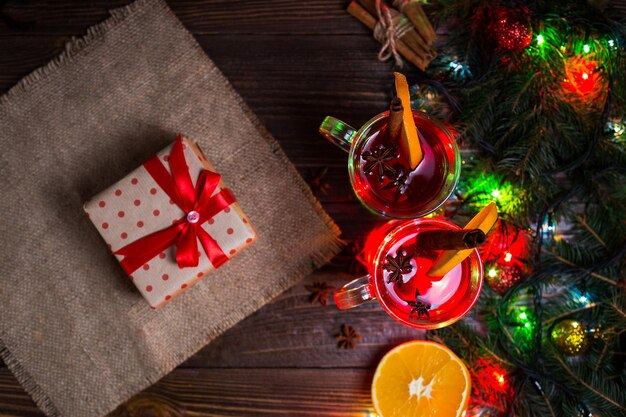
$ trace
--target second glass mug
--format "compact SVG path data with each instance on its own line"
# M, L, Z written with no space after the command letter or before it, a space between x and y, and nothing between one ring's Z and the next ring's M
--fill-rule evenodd
M364 247L364 261L368 267L368 274L347 284L335 292L334 298L338 309L348 309L376 299L388 314L398 322L417 329L435 329L447 326L457 321L467 314L477 301L483 283L483 265L477 250L473 250L472 254L443 277L429 277L426 273L435 261L441 251L420 247L416 244L420 233L427 231L458 230L460 227L448 221L440 219L416 219L405 221L391 221L371 233Z
M452 194L460 176L461 162L458 148L454 137L443 125L419 111L413 109L413 116L419 132L424 158L415 170L410 170L398 151L399 147L391 141L386 132L388 111L378 114L357 130L337 119L329 116L324 119L319 130L324 137L345 151L349 153L348 168L352 187L356 195L366 208L375 213L392 218L409 219L425 216L440 207Z

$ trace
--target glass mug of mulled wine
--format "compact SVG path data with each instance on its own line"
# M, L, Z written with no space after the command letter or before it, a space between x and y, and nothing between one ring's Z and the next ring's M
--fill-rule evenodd
M411 170L405 156L401 154L396 138L392 138L387 128L390 111L386 111L375 116L357 130L337 119L329 116L325 118L319 129L320 133L331 142L349 153L348 168L352 187L356 195L365 207L375 213L392 218L407 219L422 217L436 210L447 200L454 190L460 176L461 162L459 151L454 137L444 126L421 111L411 110L418 130L423 155L423 159L415 169Z
M464 231L458 226L446 220L425 218L410 220L392 220L372 232L367 238L360 260L367 265L369 273L347 284L335 292L334 299L338 309L348 309L376 299L388 314L398 322L417 329L437 329L450 325L465 316L477 301L483 283L483 266L478 252L475 248L470 255L443 276L430 276L428 272L443 251L450 248Z

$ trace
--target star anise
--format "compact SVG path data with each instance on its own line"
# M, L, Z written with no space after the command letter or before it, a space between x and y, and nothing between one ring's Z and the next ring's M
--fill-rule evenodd
M345 251L349 257L348 272L353 275L361 275L366 274L367 270L362 261L363 257L363 242L360 240L354 240L346 244Z
M321 195L326 195L331 188L331 185L325 181L324 177L326 176L328 170L328 166L320 169L314 170L309 170L306 175L305 180L309 186L313 194L317 197Z
M355 329L349 325L343 324L341 328L341 333L335 337L338 341L338 348L349 349L355 349L359 340L361 339L361 336L357 333Z
M404 255L402 245L396 250L396 258L388 254L386 257L388 263L383 264L382 268L390 272L387 283L390 283L394 281L400 286L401 286L403 282L402 275L410 273L412 271L413 267L410 262L413 255Z
M404 300L408 305L412 307L410 314L417 313L418 318L424 315L430 318L429 312L431 305L430 303L426 303L422 300L418 290L416 290L415 301L409 300Z
M328 302L328 297L335 289L335 287L327 286L326 282L314 282L313 285L305 285L305 288L311 293L310 300L313 305L317 302L325 306L326 306Z
M377 175L380 183L382 183L385 175L389 177L395 175L395 169L388 163L393 159L397 158L396 150L395 147L386 147L382 145L378 145L374 149L363 152L361 156L366 162L364 165L364 173L369 174L375 170L377 171Z
M381 189L386 190L396 188L396 191L394 195L394 202L397 202L401 196L405 194L409 186L408 175L405 170L405 169L400 166L396 166L394 169L394 174L389 178L392 180Z

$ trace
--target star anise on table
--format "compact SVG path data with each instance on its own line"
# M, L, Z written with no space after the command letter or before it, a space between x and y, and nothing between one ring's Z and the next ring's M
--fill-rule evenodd
M327 173L329 167L325 167L320 169L314 170L309 170L306 175L305 180L309 186L313 194L317 197L321 195L326 195L331 188L331 185L325 181L325 177Z
M413 314L417 313L418 318L424 315L430 318L429 312L431 305L430 303L426 303L422 300L418 290L416 290L415 301L409 300L404 300L408 305L412 307L412 311L408 314Z
M404 255L402 245L396 250L396 258L388 254L386 258L388 262L382 265L383 269L390 272L387 283L390 283L394 281L400 286L401 286L403 282L402 275L410 273L412 271L413 267L410 262L414 254L408 255Z
M343 324L341 328L341 334L334 336L338 341L338 348L349 349L355 349L359 340L361 339L361 337L354 328L348 325Z
M348 243L345 248L345 251L349 258L348 272L353 275L361 275L367 272L367 270L363 263L361 262L363 249L363 242L360 240L353 240Z
M394 196L394 201L397 202L401 196L405 194L408 188L408 175L405 170L405 169L400 166L396 166L394 169L394 174L390 178L391 182L390 182L380 189L387 190L396 189Z
M395 147L386 147L382 145L378 145L373 149L362 153L361 158L366 161L363 169L365 174L369 174L376 170L377 175L380 183L382 183L385 176L391 176L395 175L395 169L388 162L397 157L396 151Z
M329 286L324 282L315 282L311 285L305 285L305 288L311 293L310 300L313 305L318 301L321 305L326 306L328 302L328 297L335 289L335 287Z

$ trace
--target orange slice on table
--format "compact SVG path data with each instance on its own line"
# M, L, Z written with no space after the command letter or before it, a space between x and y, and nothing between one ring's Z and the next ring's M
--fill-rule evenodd
M374 408L380 417L461 417L466 410L470 395L471 384L470 375L466 366L450 349L443 345L428 341L419 340L401 344L387 353L377 367L372 384L372 397Z
M426 275L431 276L443 276L446 274L470 255L474 249L465 249L457 251L451 250L444 251ZM486 235L495 224L498 218L497 205L492 202L485 207L473 218L468 222L464 229L481 229Z
M403 114L400 144L402 153L408 160L411 169L415 169L423 159L423 153L421 148L419 136L412 113L411 106L408 83L405 76L399 72L394 72L396 93L402 104L403 108Z

